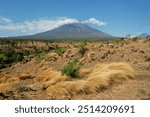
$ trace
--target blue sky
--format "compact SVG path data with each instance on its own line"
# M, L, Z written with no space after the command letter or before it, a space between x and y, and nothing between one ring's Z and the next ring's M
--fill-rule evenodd
M80 22L88 24L93 27L105 32L111 34L115 36L127 36L125 35L130 34L133 36L137 35L143 32L150 33L150 14L149 12L150 0L0 0L0 36L9 36L34 34L40 32L52 29L62 25L68 23Z

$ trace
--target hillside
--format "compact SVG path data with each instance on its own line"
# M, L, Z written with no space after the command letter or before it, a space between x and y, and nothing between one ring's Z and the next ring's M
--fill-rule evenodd
M131 99L150 99L150 40L134 40L126 39L126 40L103 42L89 42L85 43L77 42L56 42L28 41L19 41L14 44L2 43L0 47L0 51L3 52L0 59L2 64L11 60L15 60L13 63L0 69L0 99ZM62 75L62 69L67 69L66 66L70 64L78 68L77 63L71 64L76 59L82 63L80 70L80 77L78 78L74 77L78 75L75 69L70 76ZM23 56L23 60L18 59L18 54ZM10 56L13 50L16 56ZM13 48L8 51L8 47ZM25 50L29 50L28 54ZM72 66L68 68L72 70Z
M145 38L150 37L150 34L146 33L143 33L138 36L136 37L141 38Z

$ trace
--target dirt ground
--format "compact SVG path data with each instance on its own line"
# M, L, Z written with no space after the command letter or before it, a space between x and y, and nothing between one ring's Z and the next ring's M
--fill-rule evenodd
M121 40L123 41L100 42L87 42L87 45L85 46L86 50L83 56L79 53L79 48L74 47L80 43L78 42L55 42L47 44L43 42L35 42L31 44L30 42L26 43L21 43L17 45L23 48L30 48L33 46L44 47L53 45L57 45L65 49L64 54L60 55L56 54L53 50L47 53L47 57L41 60L36 60L35 57L31 57L31 60L25 63L21 62L14 64L10 67L2 69L0 69L0 99L12 99L16 100L20 99L24 100L33 99L38 99L43 100L48 99L52 100L53 99L63 99L67 100L74 99L79 99L94 100L92 99L101 100L150 100L150 40ZM127 63L131 65L135 71L133 79L129 79L120 84L115 84L106 89L92 93L86 94L73 95L69 95L58 97L48 95L45 90L41 85L41 82L36 79L44 72L50 68L59 72L61 72L61 69L65 66L71 61L76 58L78 58L84 65L81 67L86 68L92 67L98 63L102 64L104 63L123 62ZM49 74L46 76L47 78Z

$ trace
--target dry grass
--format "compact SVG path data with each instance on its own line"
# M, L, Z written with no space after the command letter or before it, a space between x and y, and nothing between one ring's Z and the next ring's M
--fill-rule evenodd
M67 77L66 76L62 76L61 73L61 72L56 71L50 68L41 73L41 75L36 78L37 81L42 83L44 88L46 88L57 83L58 82L66 80Z
M0 84L3 83L5 83L7 80L7 78L5 77L0 77Z
M30 55L25 57L25 61L14 64L10 67L6 68L0 70L0 92L1 94L0 99L69 99L132 99L150 99L150 71L150 67L149 62L144 60L150 57L150 40L132 40L126 39L121 41L99 42L87 42L87 52L82 57L77 47L81 42L55 42L51 43L39 42L27 42L21 44L13 47L17 52L22 52L22 50L28 50L31 52ZM80 77L74 79L67 76L62 76L60 71L63 67L68 65L68 64L75 59L78 59L83 65L80 70ZM45 51L48 58L41 60L36 60L35 58L36 52L34 53L33 45L37 47L35 48L40 52ZM65 52L60 56L52 49L57 45L64 48ZM134 72L131 67L131 66L125 63L119 63L123 61L132 65L135 70L135 76L133 81L129 78L133 78ZM5 50L6 45L1 45L1 51ZM50 47L50 51L48 51L48 47ZM103 63L111 63L109 64L101 64ZM118 63L112 63L117 61Z
M6 83L4 84L0 84L0 92L7 93L10 89L8 82L6 85Z
M51 68L50 68L40 72L42 73L37 77L34 79L36 83L36 85L38 84L37 88L36 87L34 84L32 87L33 89L38 89L36 90L40 89L38 87L46 89L46 93L51 96L59 97L66 96L83 94L87 94L96 92L101 91L108 88L113 84L115 83L116 84L122 83L129 78L132 78L134 74L134 71L129 64L125 63L112 63L110 64L98 64L93 67L80 70L81 78L79 78L73 79L67 76L62 76L61 72L54 70ZM20 77L14 77L6 81L6 78L1 78L0 89L1 92L7 92L11 89L7 88L9 87L7 83L9 83L9 85L13 85L15 82L19 82L21 80ZM27 76L29 75L24 75Z
M63 78L59 72L53 72L52 77L49 73L50 80L46 82L47 86L47 87L46 91L48 95L54 96L58 97L66 95L77 95L81 93L87 94L103 90L115 83L118 84L118 83L122 83L129 78L132 78L134 75L134 71L130 65L126 63L113 63L109 64L98 64L92 68L86 69L84 70L83 68L81 71L82 76L87 76L80 79L76 79L71 81L68 81L67 78Z

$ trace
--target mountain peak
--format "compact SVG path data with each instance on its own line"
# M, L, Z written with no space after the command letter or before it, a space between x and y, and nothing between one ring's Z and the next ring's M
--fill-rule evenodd
M48 39L97 39L108 38L112 38L114 37L110 35L98 30L91 27L86 24L82 23L68 23L70 24L66 24L54 29L44 32L40 33L30 36L30 38L43 39L41 38Z

